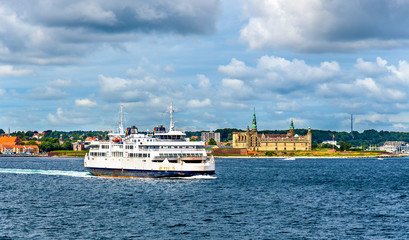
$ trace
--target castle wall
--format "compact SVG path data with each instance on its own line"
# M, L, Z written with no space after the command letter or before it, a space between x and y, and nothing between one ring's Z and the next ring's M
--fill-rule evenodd
M311 150L312 137L310 132L305 136L294 137L282 136L274 138L270 138L263 135L259 135L255 129L251 131L243 132L233 132L233 148L245 148L251 151L300 151Z

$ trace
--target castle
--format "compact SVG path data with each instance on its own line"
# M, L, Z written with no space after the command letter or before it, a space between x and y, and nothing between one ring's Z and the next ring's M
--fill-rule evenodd
M293 121L291 121L290 128L286 134L258 134L257 129L257 125L255 112L254 110L252 126L251 131L247 125L247 132L233 132L233 148L245 148L250 151L286 151L311 150L312 136L310 126L308 129L307 135L301 136L295 133Z

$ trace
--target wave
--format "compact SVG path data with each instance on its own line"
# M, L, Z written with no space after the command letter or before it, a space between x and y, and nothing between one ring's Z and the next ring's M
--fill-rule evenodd
M75 171L69 171L51 170L31 169L6 169L0 168L0 173L5 173L24 174L38 174L47 175L62 176L81 177L85 178L88 177L93 177L92 175L87 172Z
M182 177L176 177L179 179L217 179L217 177L216 176L204 175L194 175L196 176Z

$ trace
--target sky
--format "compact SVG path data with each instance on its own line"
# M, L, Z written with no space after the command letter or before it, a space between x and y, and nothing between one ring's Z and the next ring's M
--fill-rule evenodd
M124 106L126 126L136 126L141 130L151 129L160 124L169 125L168 105L173 101L175 125L179 130L189 131L228 128L244 129L251 124L254 108L257 116L258 129L288 129L292 119L296 128L307 128L350 132L350 118L353 113L354 130L361 131L368 129L409 132L409 1L399 0L219 0L152 0L93 1L53 0L21 0L17 1L0 1L0 128L13 131L74 130L114 130L119 122L120 103Z

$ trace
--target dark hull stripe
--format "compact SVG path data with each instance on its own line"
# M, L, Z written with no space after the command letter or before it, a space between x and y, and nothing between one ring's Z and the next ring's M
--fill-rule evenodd
M216 171L167 171L145 170L116 169L96 168L91 168L87 167L89 168L84 168L94 176L116 177L135 178L150 178L173 177L186 177L198 175L214 175Z

